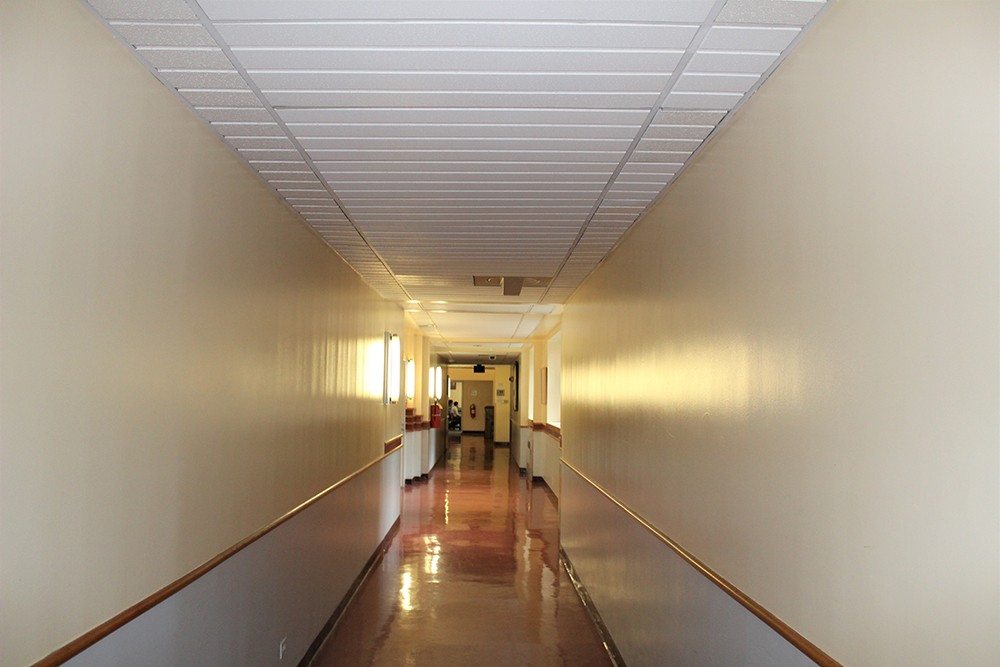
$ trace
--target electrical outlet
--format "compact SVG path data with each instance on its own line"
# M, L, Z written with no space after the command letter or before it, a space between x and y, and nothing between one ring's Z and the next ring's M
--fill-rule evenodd
M282 660L286 649L286 645L287 637L283 637L279 644L279 660Z

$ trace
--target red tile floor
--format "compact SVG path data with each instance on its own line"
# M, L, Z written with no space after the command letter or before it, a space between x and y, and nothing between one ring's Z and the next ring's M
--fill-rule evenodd
M596 631L558 560L558 512L553 494L542 482L530 485L511 462L508 447L495 447L480 436L453 438L444 457L426 481L405 486L401 524L384 557L364 583L312 663L313 667L378 665L407 666L568 665L584 667L611 664Z

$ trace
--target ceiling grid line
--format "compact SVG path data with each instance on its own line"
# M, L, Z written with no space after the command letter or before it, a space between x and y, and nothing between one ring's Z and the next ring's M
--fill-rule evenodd
M660 112L663 105L682 75L686 66L694 56L711 27L714 20L727 4L728 0L716 0L715 4L695 34L646 118L643 122L621 160L602 191L565 257L553 275L552 280L545 291L544 298L570 259L589 227L591 222L622 171L631 158L649 127Z
M405 286L398 280L389 265L362 231L342 204L334 190L323 177L309 155L299 143L295 136L287 127L237 58L233 55L232 50L208 17L198 0L189 0L189 4L203 26L215 40L233 66L260 101L263 107L296 148L305 163L330 195L339 209L374 256L382 265L391 278L396 282L401 292L407 299L412 298ZM349 260L347 264L359 274L365 282L369 282L371 278L358 270ZM338 249L334 248L337 253L342 254Z

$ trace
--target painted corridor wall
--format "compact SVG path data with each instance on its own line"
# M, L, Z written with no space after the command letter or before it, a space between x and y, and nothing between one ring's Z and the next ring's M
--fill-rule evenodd
M34 661L176 579L382 454L384 440L401 432L403 405L381 406L382 333L403 330L401 310L382 301L177 99L146 72L79 3L69 0L0 3L0 534L0 664L21 665Z
M998 151L998 11L996 2L887 2L836 1L804 41L569 302L563 318L563 458L831 655L847 665L984 665L1000 663L1000 547L998 302L1000 159ZM682 625L683 618L643 617L674 593L665 587L638 592L618 567L623 556L613 523L593 528L564 519L575 512L575 494L561 497L564 542L601 611L631 664L658 664L629 658L661 640L640 631L651 626L665 638Z

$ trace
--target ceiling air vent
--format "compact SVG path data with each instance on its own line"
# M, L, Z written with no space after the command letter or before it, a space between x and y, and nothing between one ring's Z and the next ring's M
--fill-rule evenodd
M506 296L519 296L523 287L547 287L551 279L547 277L496 276L473 276L474 285L483 287L498 286L502 288L502 294Z

